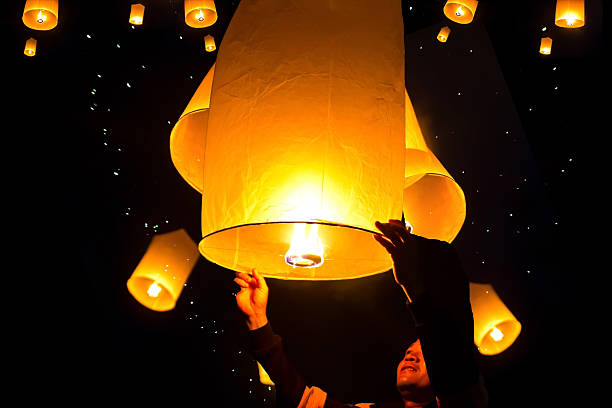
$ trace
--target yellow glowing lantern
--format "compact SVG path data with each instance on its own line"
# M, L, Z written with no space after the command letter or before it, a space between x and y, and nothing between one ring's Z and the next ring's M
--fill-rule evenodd
M58 20L58 0L27 0L24 9L22 20L27 27L37 30L50 30L57 26Z
M585 13L584 0L557 0L556 4L555 19L555 24L560 27L567 28L577 28L585 25Z
M406 149L405 168L405 180L403 194L403 211L405 220L410 224L413 233L420 236L451 242L456 236L462 227L466 214L466 206L464 192L433 153L427 146L410 99L406 91L405 96L405 145Z
M213 36L209 35L207 35L204 37L205 43L205 49L207 52L211 52L215 50L216 48L215 42Z
M215 65L213 65L197 89L194 95L172 130L170 138L170 151L172 162L179 173L187 182L191 186L201 194L203 193L203 184L204 152L206 140L212 83Z
M464 24L468 24L473 20L476 10L479 1L471 0L448 0L444 6L443 11L446 17L453 21L457 23Z
M208 259L231 270L248 270L255 267L266 277L322 280L356 278L386 271L393 266L387 253L372 237L375 221L401 217L403 209L419 235L452 241L464 221L466 204L461 190L425 144L404 87L403 28L399 6L393 0L385 0L374 12L361 0L361 7L341 6L347 10L323 10L312 4L287 6L273 0L265 0L258 3L244 2L236 12L225 35L228 40L213 69L208 73L173 130L170 143L172 160L182 177L203 195L201 253ZM353 21L374 21L365 47L352 41L350 36L363 35ZM372 56L385 64L371 64ZM410 203L402 208L402 196Z
M385 0L373 10L365 0L337 5L306 2L298 4L265 0L241 2L224 36L224 47L216 60L204 154L201 253L209 260L229 269L246 270L255 267L266 277L321 280L354 278L387 271L392 265L389 255L372 237L375 221L401 217L404 157L404 92L403 28L400 3ZM368 21L366 37L357 21ZM357 36L365 38L366 44L352 40ZM301 255L290 251L300 247ZM372 65L372 59L385 62Z
M33 38L29 38L26 42L24 52L25 55L30 57L35 55L36 51L37 40Z
M271 379L268 374L263 367L258 361L257 363L260 380L261 383L267 385L274 386L275 384Z
M144 16L145 6L141 4L132 4L131 7L129 22L134 25L142 25Z
M175 231L154 236L145 254L127 282L127 288L134 298L144 306L155 311L167 311L174 308L186 281L199 258L199 253L196 244L182 228Z
M521 324L510 311L501 300L490 284L482 284L470 282L470 299L474 320L474 341L480 353L484 355L494 355L502 352L512 345L520 333L521 329Z
M441 42L446 42L450 33L451 29L447 26L443 27L442 27L437 36L437 39Z
M542 37L541 40L539 52L542 54L547 55L551 54L552 43L552 39L549 37Z
M213 25L217 19L216 7L213 0L185 0L184 4L185 14L185 21L188 26L195 28L204 28Z

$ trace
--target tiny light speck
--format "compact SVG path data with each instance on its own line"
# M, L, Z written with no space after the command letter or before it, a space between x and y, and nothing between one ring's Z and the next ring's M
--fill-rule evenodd
M92 38L89 33L88 35L87 33L86 37L89 39L91 39Z

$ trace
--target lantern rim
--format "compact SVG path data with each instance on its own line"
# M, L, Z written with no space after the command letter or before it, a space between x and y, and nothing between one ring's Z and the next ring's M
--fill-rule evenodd
M170 291L163 282L159 281L147 276L133 276L125 283L129 292L138 302L140 304L151 310L160 312L172 310L176 305L176 300ZM162 290L153 302L150 297L141 291L138 290L138 286L147 286L156 281Z
M363 227L324 220L310 220L292 220L246 223L221 229L203 236L199 244L199 249L202 256L224 268L248 273L255 266L264 277L286 280L315 281L335 281L360 278L370 276L388 271L392 268L391 258L383 247L373 239L366 238L361 232L370 235L379 233ZM290 267L285 261L285 254L278 253L278 264L270 266L269 260L277 256L270 253L258 253L256 259L264 259L265 268L258 266L247 260L238 261L232 256L219 255L219 251L236 251L236 248L222 248L210 242L210 238L228 239L222 235L230 231L238 231L242 228L257 227L274 227L270 229L257 229L258 238L267 234L281 232L282 225L299 224L315 224L327 227L339 227L354 238L354 233L359 233L360 239L373 245L366 250L378 252L373 259L367 256L361 256L362 252L356 251L361 258L357 259L348 257L334 257L339 254L325 254L321 268ZM320 269L327 267L337 268L333 266L336 261L340 265L349 261L359 266L359 259L372 261L371 265L363 266L359 268L350 268L351 274L338 274ZM244 232L240 239L253 239L253 229ZM259 251L250 250L248 256L254 254ZM331 229L327 229L327 233L336 234ZM319 234L326 234L319 228ZM278 246L279 241L271 243Z
M501 353L511 347L520 334L522 327L521 323L515 319L505 319L497 322L484 333L482 335L479 341L478 349L481 354L486 355L496 355ZM493 329L501 327L502 326L507 329L502 331L504 335L503 341L498 342L492 342L487 339Z

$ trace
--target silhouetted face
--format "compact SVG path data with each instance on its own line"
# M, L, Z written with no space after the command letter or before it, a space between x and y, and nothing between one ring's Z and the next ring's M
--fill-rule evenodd
M397 368L397 387L400 392L405 391L422 391L426 389L430 389L431 385L423 357L421 347L420 340L417 340L408 347L403 358L400 362Z

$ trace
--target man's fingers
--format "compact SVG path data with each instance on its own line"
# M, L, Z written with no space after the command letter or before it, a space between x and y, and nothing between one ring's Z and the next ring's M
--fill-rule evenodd
M253 276L256 281L258 285L258 287L265 288L267 288L267 284L265 281L264 277L254 268L252 270Z
M237 277L233 280L242 288L248 288L249 286L249 284L242 279L241 279Z
M392 257L394 257L396 252L396 247L388 240L383 236L379 234L374 234L374 239L382 245Z
M403 243L395 228L391 225L386 223L381 223L376 220L375 226L397 247L401 247Z
M393 229L396 231L403 241L404 242L410 241L408 229L407 231L406 226L401 220L391 219L389 219L389 224L392 224Z

